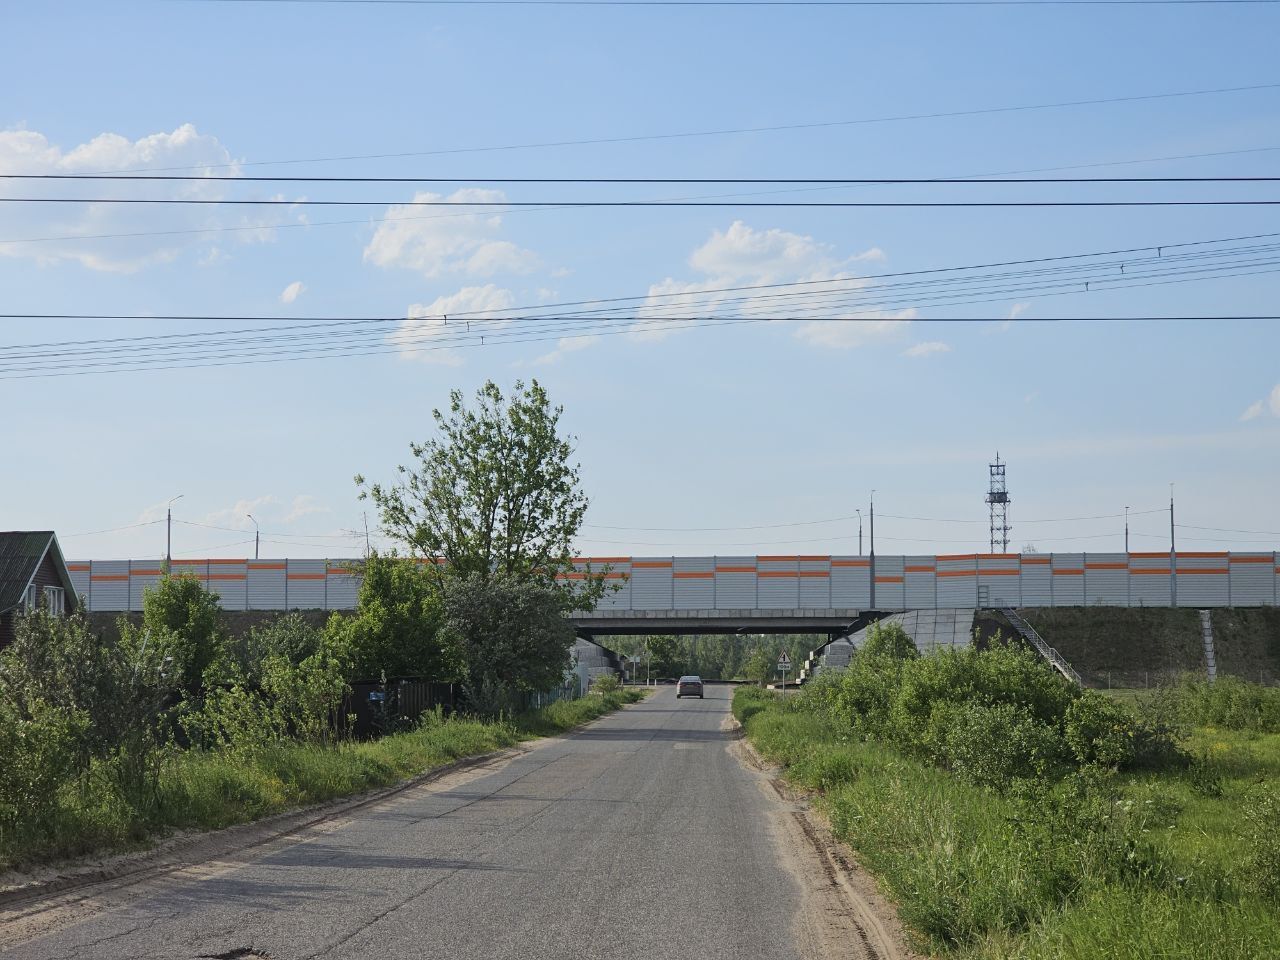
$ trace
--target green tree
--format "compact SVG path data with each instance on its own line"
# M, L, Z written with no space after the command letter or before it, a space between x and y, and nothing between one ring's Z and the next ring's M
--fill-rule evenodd
M176 688L184 699L196 697L204 690L206 670L226 653L227 635L222 623L219 598L204 587L196 577L188 575L164 575L156 585L144 591L142 624L140 630L122 618L119 625L122 641L138 658L148 653L157 654L167 664L166 671L174 678Z
M743 667L745 678L763 686L772 678L775 666L775 659L767 649L762 647L756 649L747 659Z
M648 640L648 649L650 658L651 674L655 677L672 677L680 675L685 668L686 661L677 638L669 636L651 636Z
M527 386L518 380L509 398L490 380L477 392L473 406L466 405L461 391L452 391L449 412L433 411L438 436L409 446L417 464L399 467L400 478L395 484L367 484L362 476L355 477L363 498L371 498L379 512L383 531L419 558L442 558L449 575L463 582L494 579L535 581L558 589L571 599L571 609L590 609L604 592L604 571L592 571L585 577L562 582L556 577L574 571L572 546L589 504L581 489L578 465L570 463L574 441L558 432L562 407L552 407L544 388L535 380ZM445 569L435 570L443 580Z
M475 575L451 581L445 600L446 621L441 633L464 651L466 666L464 689L473 707L488 714L518 708L523 693L549 690L563 683L570 664L575 632L564 616L564 595L544 584Z
M335 644L348 651L351 679L367 679L379 677L420 677L439 682L452 682L463 678L465 663L461 646L440 632L446 616L440 582L412 559L372 553L363 564L363 579L354 616L344 617L334 614L325 629Z

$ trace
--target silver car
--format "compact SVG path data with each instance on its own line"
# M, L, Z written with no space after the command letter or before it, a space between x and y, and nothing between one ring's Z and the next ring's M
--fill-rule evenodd
M703 689L703 683L700 677L695 675L688 675L680 678L677 682L677 688L676 695L678 699L684 696L696 696L700 699L704 698Z

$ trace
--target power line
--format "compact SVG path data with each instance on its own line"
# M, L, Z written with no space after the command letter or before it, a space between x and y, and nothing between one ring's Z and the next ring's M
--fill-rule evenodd
M772 8L791 7L814 8L993 6L1164 6L1263 5L1275 3L1279 0L167 0L167 2L196 3L399 6L508 7L567 7L752 8Z
M115 171L119 173L165 172L179 170L206 170L260 166L407 158L578 146L585 146L765 133L952 118L1088 106L1092 106L1260 91L1280 88L1280 82L1147 94L968 109L808 122L614 137L577 139L373 154L236 162Z
M1179 529L1185 529L1218 532L1225 532L1274 536L1280 537L1280 531L1252 530L1248 529L1224 528L1180 524L1174 525Z
M0 239L0 244L11 244L128 239L147 237L201 235L219 233L335 226L363 226L393 222L415 222L474 217L473 213L451 213L412 217L404 216L301 222L286 222L264 225L243 225L100 234L89 234ZM1280 151L1280 147L1262 147L1237 150L1145 158L976 174L957 179L968 179L1127 165ZM505 215L554 211L572 208L552 206L539 207L525 207L503 211ZM825 186L766 192L771 193L794 193L830 189ZM760 192L724 195L720 196L757 196Z
M1280 176L1175 176L1131 177L1038 177L990 176L914 178L732 178L654 177L638 178L568 177L463 177L313 176L264 176L141 174L104 173L100 174L0 173L0 179L48 181L209 182L255 183L264 182L316 183L465 184L469 183L607 185L795 185L968 185L1001 184L1190 183L1277 182ZM274 202L290 205L305 201L279 200ZM491 201L479 201L484 205L502 205Z
M92 531L69 534L59 534L60 539L67 539L92 536L101 534L118 532L126 530L139 528L164 522L163 518L154 520L136 523L118 527Z
M426 207L430 208L451 207L498 209L505 207L620 208L650 208L663 207L686 208L865 208L886 209L909 208L1042 208L1085 207L1092 208L1238 206L1280 206L1280 200L1239 199L1067 201L1063 200L1013 201L720 201L698 200L543 200L531 201L411 200L405 201L369 200L142 198L0 197L0 203L27 204L62 204L176 206L318 206L351 207L367 206Z

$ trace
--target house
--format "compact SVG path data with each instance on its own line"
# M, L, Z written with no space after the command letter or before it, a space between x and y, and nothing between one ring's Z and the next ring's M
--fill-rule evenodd
M60 616L77 608L78 599L62 553L53 531L0 531L0 649L13 642L16 617L22 613L40 606Z

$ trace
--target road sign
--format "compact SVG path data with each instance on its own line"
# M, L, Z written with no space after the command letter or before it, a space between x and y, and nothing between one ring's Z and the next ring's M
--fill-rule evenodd
M784 651L779 654L778 665L778 670L782 672L786 672L790 669L791 661L788 652Z

